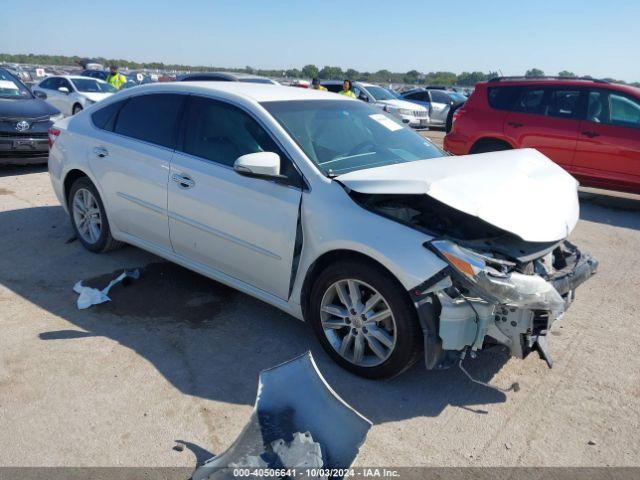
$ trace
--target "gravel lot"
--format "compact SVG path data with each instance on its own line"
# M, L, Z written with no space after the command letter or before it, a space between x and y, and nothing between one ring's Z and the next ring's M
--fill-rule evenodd
M508 358L502 350L486 352L466 365L475 376L505 388L518 380L520 392L504 394L469 382L458 369L428 373L420 363L399 378L381 383L353 377L333 364L318 346L308 326L267 305L129 246L102 256L88 253L73 238L69 221L53 195L45 167L0 167L0 429L0 466L190 466L229 447L251 413L259 371L311 349L329 383L347 401L375 423L356 464L363 466L460 465L630 466L640 464L640 371L638 313L640 305L640 197L591 191L581 193L582 214L571 240L600 259L600 273L578 290L576 302L552 333L551 348L556 364L552 371L534 353L523 361ZM82 311L76 310L72 286L80 279L102 286L121 268L144 267L140 281L112 290L113 302ZM188 443L183 452L172 449L177 439Z

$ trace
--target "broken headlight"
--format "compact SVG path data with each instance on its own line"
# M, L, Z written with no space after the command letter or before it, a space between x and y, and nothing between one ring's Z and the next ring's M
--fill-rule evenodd
M564 309L565 302L555 288L541 277L537 275L526 275L509 270L507 262L501 260L490 258L460 246L448 240L436 240L426 244L450 265L459 275L474 293L491 303L517 306L523 308L549 310L560 314Z

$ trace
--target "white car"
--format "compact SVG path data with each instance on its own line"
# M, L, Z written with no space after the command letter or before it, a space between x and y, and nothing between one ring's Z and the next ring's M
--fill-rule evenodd
M74 115L88 106L105 99L112 95L117 91L113 86L102 80L80 76L50 76L31 88L34 95L46 101L58 109L66 116Z
M359 375L374 378L396 376L424 354L428 369L443 365L465 352L480 349L488 337L506 345L520 358L537 348L550 362L546 341L549 328L573 300L575 288L594 273L598 263L565 240L578 221L577 180L535 150L517 150L458 157L449 156L394 118L367 103L320 91L235 82L177 82L136 87L55 124L50 133L49 171L55 193L69 215L79 239L88 250L101 253L128 242L262 300L310 323L324 348L342 366Z
M376 85L362 82L352 82L352 90L358 99L379 107L413 128L425 128L429 126L430 120L428 108L399 98L387 89ZM343 81L323 81L321 84L330 91L336 93L342 90Z

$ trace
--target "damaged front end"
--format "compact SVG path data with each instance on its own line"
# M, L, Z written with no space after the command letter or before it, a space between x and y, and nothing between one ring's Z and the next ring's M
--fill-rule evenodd
M552 367L552 360L547 347L546 337L553 323L560 319L575 297L575 289L597 271L598 263L593 257L582 253L573 245L567 241L560 242L548 253L534 260L521 264L489 256L463 247L449 240L434 240L424 245L450 264L435 284L421 286L413 290L420 314L433 314L434 309L439 307L438 340L425 346L433 351L425 352L432 366L437 365L445 351L460 351L469 347L474 350L481 349L487 336L509 347L512 355L522 359L535 349ZM430 301L438 305L422 306Z
M597 271L598 263L594 258L581 252L567 240L544 242L528 242L483 220L452 208L426 195L367 195L351 192L352 197L366 208L424 232L435 238L423 245L449 265L440 273L410 291L418 311L424 335L426 365L429 369L445 365L452 355L468 349L478 350L491 339L510 348L512 355L522 359L535 349L551 368L553 363L545 341L552 324L561 317L574 299L575 289Z

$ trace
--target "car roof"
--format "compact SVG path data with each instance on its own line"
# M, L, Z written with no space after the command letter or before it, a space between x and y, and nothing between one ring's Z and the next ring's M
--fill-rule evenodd
M520 78L499 77L487 81L479 82L478 85L487 86L528 86L532 85L547 86L556 86L587 87L622 91L637 97L640 96L640 88L629 85L614 83L602 80L585 78Z
M358 101L342 96L337 96L335 93L311 89L306 89L262 83L226 82L195 81L191 82L165 82L138 86L134 89L130 89L133 94L148 92L178 91L186 93L207 93L224 92L257 102L308 100L341 100Z

